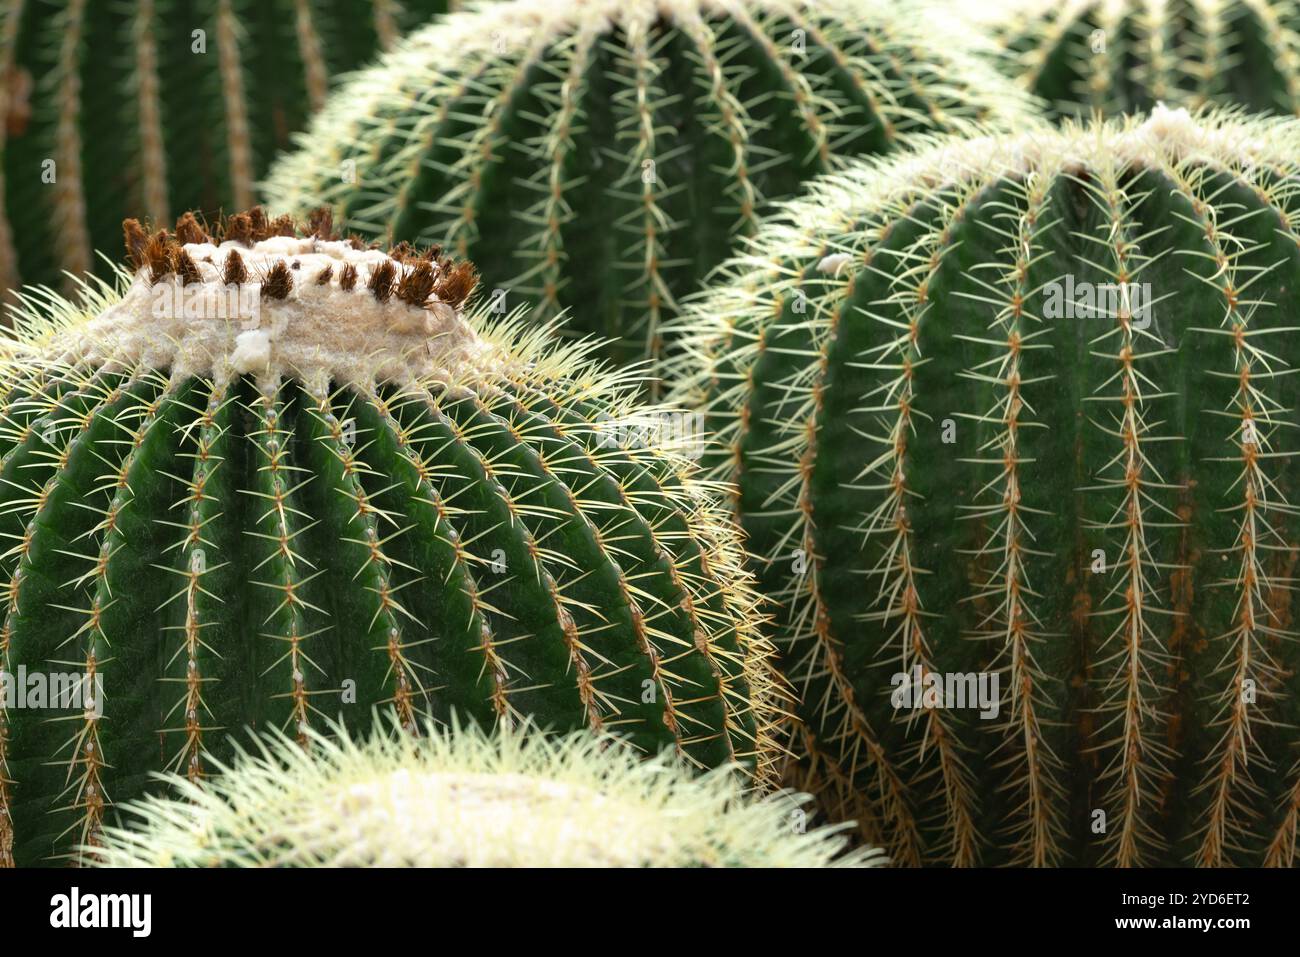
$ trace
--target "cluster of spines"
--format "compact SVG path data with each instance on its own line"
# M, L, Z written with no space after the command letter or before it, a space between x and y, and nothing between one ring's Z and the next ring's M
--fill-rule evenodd
M309 236L326 241L337 241L329 210L315 210L306 225L298 224L288 214L269 219L260 205L219 220L211 236L191 211L176 221L174 233L164 229L148 230L135 219L125 220L123 227L128 259L137 270L148 269L152 285L174 276L184 285L204 281L186 245L230 242L249 246L275 236ZM461 309L478 282L473 264L447 258L438 244L422 250L402 242L387 252L388 259L378 264L371 272L364 288L381 304L393 298L418 308L436 300ZM299 280L295 276L296 263L280 258L259 278L261 297L285 300ZM253 278L238 251L231 249L222 262L221 279L227 285L239 285ZM345 262L338 270L338 287L347 292L356 288L359 277L355 264ZM334 265L326 265L309 280L310 284L325 285L333 282ZM346 239L354 250L378 249L378 243L367 243L354 234Z
M1297 212L1288 182L1290 126L1202 118L1208 150L1179 157L1177 141L1125 147L1126 131L1068 131L1059 157L1050 144L1040 154L1069 172L1020 176L1026 145L938 149L931 174L880 163L822 184L767 227L751 255L733 260L721 288L693 312L692 362L703 368L688 386L722 440L711 465L740 486L737 503L752 544L766 562L762 587L784 603L785 669L802 704L805 786L819 787L903 861L977 862L1000 846L1008 862L1046 865L1080 858L1122 865L1172 859L1211 865L1242 859L1284 864L1294 859L1297 775L1283 726L1295 707L1284 687L1294 509L1288 500L1284 412L1294 404L1284 352L1286 269L1295 262ZM1142 326L1123 304L1080 337L1089 371L1042 379L1044 349L1065 349L1057 319L1043 318L1047 262L1073 248L1078 278L1117 286L1158 278L1153 312L1194 278L1209 298L1196 328ZM1003 684L998 746L955 712L881 709L889 672L934 671L933 649L943 648L945 671L997 669ZM1190 375L1233 385L1193 428L1170 381L1180 336L1232 342L1229 360ZM1041 465L1068 441L1082 463L1065 496L1045 497ZM828 601L851 609L865 579L872 586L853 617L872 639L853 638ZM1087 852L1077 844L1089 807L1106 811L1107 827ZM945 415L965 437L939 467L934 460ZM870 450L833 469L825 446L849 438ZM955 351L922 340L922 330L945 329ZM876 334L851 334L843 322L864 317ZM1249 162L1234 150L1248 141L1256 151ZM963 412L958 395L982 402ZM1109 565L1090 570L1100 548Z
M352 229L442 244L476 261L488 284L535 302L539 319L568 307L579 331L624 340L618 358L656 358L664 352L661 325L739 236L751 233L765 202L791 195L808 175L840 165L850 154L886 151L918 131L968 129L977 121L1004 123L1023 108L1014 91L956 44L934 49L883 10L771 2L598 5L575 12L556 9L539 28L526 2L451 17L411 38L327 105L297 154L284 158L269 176L265 195L290 211L333 204Z

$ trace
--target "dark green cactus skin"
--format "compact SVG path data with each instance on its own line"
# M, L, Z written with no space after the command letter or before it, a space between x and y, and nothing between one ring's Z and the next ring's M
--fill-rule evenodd
M119 3L96 0L10 0L0 12L0 158L3 168L0 222L0 299L21 284L66 285L62 272L108 274L109 268L94 251L116 252L124 217L171 221L182 210L197 210L209 216L251 206L255 182L320 104L333 78L363 65L404 31L447 9L447 0L137 0ZM55 160L56 184L46 182L43 162ZM206 52L195 52L195 30L205 31Z
M1212 145L1182 160L1176 131L1158 151L1159 131L1034 131L1018 144L986 140L933 153L912 165L867 164L842 179L828 178L764 229L751 259L736 262L694 316L698 365L684 392L705 406L720 442L707 461L716 476L738 482L737 509L761 566L760 589L783 604L775 632L803 725L798 772L842 818L858 818L899 863L1078 865L1294 865L1300 794L1300 699L1292 592L1300 540L1296 354L1300 292L1300 200L1294 186L1300 123L1186 119L1172 125ZM895 709L891 680L916 666L931 674L998 672L1001 702L995 721L962 708ZM1115 308L1093 318L1046 318L1050 284L1070 274L1079 283L1150 283L1149 328ZM1251 165L1224 143L1252 143Z
M1294 115L1300 107L1300 12L1290 0L1212 0L1208 3L1177 0L1114 2L1095 0L1067 3L1011 0L1003 13L991 12L993 34L1006 53L1003 60L1007 73L1049 104L1055 116L1086 116L1096 109L1107 115L1149 111L1158 101L1174 107L1241 106L1249 111Z
M671 348L660 335L665 320L754 225L767 203L791 197L808 177L839 166L848 155L887 153L920 133L966 129L975 121L1005 126L1026 109L1012 87L955 41L937 42L891 4L790 0L613 0L574 8L520 0L450 17L410 37L408 48L350 82L314 124L300 151L277 164L263 192L268 205L298 215L327 204L346 227L371 236L441 244L475 260L488 291L505 290L507 307L526 300L542 321L566 311L572 332L609 339L606 355L618 363L656 359Z
M621 734L647 753L672 748L701 768L737 761L763 782L770 759L765 656L733 533L701 495L682 459L652 448L619 448L591 423L620 410L593 380L566 383L553 362L544 374L513 374L470 387L331 386L327 393L288 379L266 388L240 377L226 385L146 371L116 373L82 364L8 373L0 421L0 533L6 537L0 664L5 672L83 672L103 676L102 717L15 707L0 713L0 826L0 862L38 865L91 841L116 804L142 794L152 772L167 770L202 778L210 756L229 759L228 735L271 726L293 734L341 716L351 728L366 729L372 706L390 706L412 728L421 714L493 724L528 717L555 731L587 726Z

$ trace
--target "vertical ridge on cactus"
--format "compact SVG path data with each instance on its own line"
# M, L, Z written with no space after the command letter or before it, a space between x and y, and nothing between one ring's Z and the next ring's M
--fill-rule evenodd
M302 737L325 719L390 705L408 728L423 714L505 725L527 718L556 731L581 727L618 734L646 753L669 749L697 768L742 763L757 784L769 780L778 693L735 531L688 460L647 431L639 444L619 440L609 427L655 418L659 410L635 402L636 381L588 361L585 348L552 345L553 330L462 308L473 284L473 269L430 250L374 248L333 237L328 217L315 217L308 235L255 209L220 222L211 236L189 215L172 232L125 224L132 269L117 284L92 283L78 305L41 290L25 294L18 328L0 342L0 535L4 535L0 681L53 672L87 676L97 702L71 710L8 699L0 727L0 861L38 863L95 840L115 803L141 794L152 771L169 770L201 782L226 735L250 726Z
M68 285L61 273L107 272L93 252L115 249L120 220L133 215L165 222L187 208L208 211L252 206L255 183L273 156L323 103L332 77L358 68L379 50L393 47L400 32L449 7L445 0L376 0L347 10L320 0L137 0L120 4L76 0L10 0L0 12L0 295L26 284Z
M660 335L665 320L742 236L751 234L766 203L793 195L808 176L840 166L847 156L887 152L924 132L968 130L977 122L1004 127L1026 112L1027 100L969 49L976 41L953 31L933 12L920 24L921 8L864 0L517 0L458 13L416 33L338 92L300 141L301 149L277 162L263 190L269 204L295 214L330 205L347 228L369 235L445 245L477 262L489 291L501 290L508 304L528 300L543 321L568 309L567 328L611 339L606 354L620 361L656 360L667 348Z
M339 728L330 738L312 730L307 749L285 735L266 735L203 789L175 775L169 780L170 794L134 802L124 810L134 826L106 829L104 846L87 849L85 863L113 867L349 867L865 867L886 863L878 849L846 850L844 825L804 829L806 795L780 794L761 797L746 794L729 767L701 775L664 755L644 760L611 737L582 732L549 739L528 726L488 736L478 728L431 729L422 737L381 732L360 744Z
M1300 12L1292 0L1004 0L969 11L1007 53L1000 58L1007 74L1050 104L1056 115L1085 116L1096 109L1108 115L1149 110L1158 103L1192 108L1240 106L1250 111L1293 115L1300 111Z
M705 460L711 475L737 483L736 506L761 567L763 593L780 600L780 663L799 701L802 786L815 787L842 818L858 818L898 863L1294 865L1300 802L1300 715L1292 593L1297 550L1296 334L1300 284L1299 122L1156 109L1150 118L960 141L946 138L912 156L869 162L819 181L775 216L682 325L689 343L677 397L703 406L719 442ZM998 680L995 716L929 692L965 675Z

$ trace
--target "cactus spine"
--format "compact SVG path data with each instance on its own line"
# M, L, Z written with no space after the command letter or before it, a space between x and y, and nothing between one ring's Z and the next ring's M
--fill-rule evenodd
M1023 98L957 38L886 3L833 0L517 0L451 16L418 33L335 95L295 153L276 164L264 192L269 204L296 215L327 204L347 227L368 235L444 244L477 262L489 291L500 289L510 303L528 300L543 321L568 308L570 330L610 338L608 356L621 361L656 359L664 350L662 323L739 238L751 233L766 202L792 196L807 177L839 166L847 155L884 153L922 132L967 129L976 121L1005 125L1021 114Z
M1086 116L1096 109L1108 115L1149 110L1158 103L1199 108L1213 105L1242 106L1251 111L1293 115L1300 111L1300 12L1291 0L1044 0L1011 0L981 8L978 14L1007 53L1003 61L1007 74L1050 104L1055 115Z
M666 755L644 760L608 737L580 731L558 739L508 730L491 737L476 728L449 730L431 728L425 737L382 733L361 745L342 734L327 738L313 730L307 750L283 734L259 742L256 757L244 752L207 787L199 788L180 776L169 779L173 796L145 798L126 809L135 827L108 829L104 847L89 849L88 862L106 866L175 867L457 866L478 867L862 867L884 863L879 850L863 849L846 853L842 826L803 830L805 795L780 794L757 798L745 794L729 768L698 776Z
M1300 782L1293 585L1297 549L1296 318L1300 311L1300 203L1295 186L1300 123L1156 109L1151 118L938 144L910 158L867 164L821 181L773 220L690 318L692 376L683 394L705 405L720 442L708 466L738 484L737 502L766 594L782 599L781 664L801 702L800 770L845 817L859 817L901 863L1295 864ZM933 681L968 674L999 677L995 719L932 694Z
M734 532L684 457L665 447L612 442L606 425L655 413L633 402L634 383L587 362L581 349L548 346L552 332L461 311L473 280L471 267L400 246L391 254L332 238L327 217L317 217L308 236L255 210L222 223L214 239L188 214L171 234L126 224L135 271L124 292L99 283L80 306L33 292L19 329L4 342L0 518L5 541L0 670L11 685L20 673L75 672L95 679L96 708L7 707L0 738L0 848L18 864L40 862L96 837L113 803L138 796L151 771L171 770L202 781L207 751L221 757L223 735L248 726L303 736L323 719L390 704L408 727L421 715L506 724L528 717L556 731L580 727L619 733L645 753L669 748L699 768L741 762L759 782L767 779L773 710L767 652ZM227 290L254 281L256 312L230 311ZM170 296L184 296L185 312L157 309Z
M446 0L378 0L363 4L339 4L331 0L133 0L124 4L85 0L9 0L0 19L0 296L24 283L67 284L60 271L109 273L93 252L116 250L121 220L129 215L167 221L185 209L217 210L252 206L254 186L273 156L324 102L332 76L361 67L377 50L392 47L402 31L447 8Z

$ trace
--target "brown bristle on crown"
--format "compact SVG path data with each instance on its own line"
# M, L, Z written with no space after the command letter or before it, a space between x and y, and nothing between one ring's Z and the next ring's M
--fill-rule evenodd
M333 228L333 213L329 207L321 207L314 210L309 214L308 225L311 235L319 239L329 241L337 238Z
M181 246L173 246L174 262L173 266L174 270L180 277L184 285L201 282L202 276L192 257Z
M192 212L187 211L175 223L175 234L177 242L183 245L206 243L210 241L210 237Z
M447 262L439 269L434 291L438 298L458 309L462 306L478 282L477 271L471 262Z
M432 263L421 259L403 273L398 282L396 293L399 299L413 306L423 307L433 291L436 282L435 269Z
M133 218L123 220L124 241L128 257L132 265L138 270L146 264L145 250L149 240L148 233L139 221Z
M260 205L219 219L211 229L191 211L176 220L174 234L164 228L151 232L138 219L123 220L123 234L128 259L137 271L148 267L150 282L155 283L174 273L185 285L202 281L203 274L184 246L230 242L249 246L277 235L338 242L331 209L323 207L313 211L304 225L285 215L270 219ZM404 240L387 251L388 258L371 268L365 287L381 304L395 296L404 303L422 308L434 297L459 309L479 281L473 264L443 258L440 244L423 250ZM263 280L263 297L285 300L294 287L293 272L285 262L270 267ZM220 270L224 284L242 284L249 280L248 266L236 250L229 250ZM346 262L338 272L340 289L350 291L357 287L359 275L356 265ZM382 250L381 245L351 233L345 240L354 250ZM334 267L328 264L314 278L315 285L327 285L334 279ZM210 255L203 260L212 264Z
M392 261L386 259L373 269L367 287L379 302L386 302L390 297L393 291L396 274L396 267Z
M254 206L247 211L251 227L252 241L257 242L266 238L271 234L267 217L264 208L260 206Z
M151 236L145 248L144 254L146 262L150 270L150 281L155 284L172 271L173 264L172 255L173 244L168 231L164 229L156 232Z
M260 293L262 297L283 300L287 297L293 286L292 274L285 262L279 261L271 268L263 280Z
M254 220L252 212L235 214L224 220L221 232L221 237L223 241L237 242L246 245L252 245L254 233ZM256 206L254 210L260 210Z
M247 268L237 250L231 250L225 260L223 270L223 282L227 285L239 285L247 281L248 273Z

